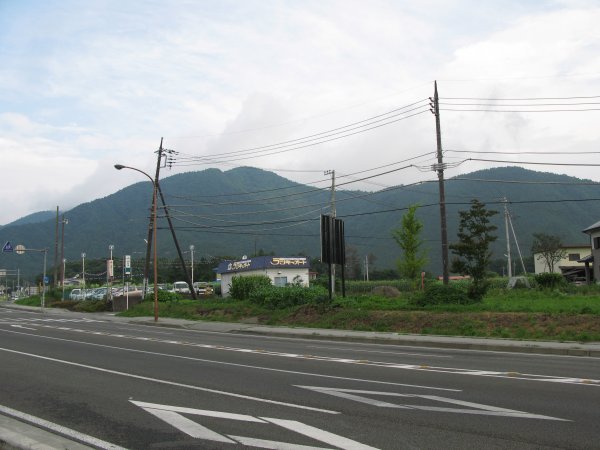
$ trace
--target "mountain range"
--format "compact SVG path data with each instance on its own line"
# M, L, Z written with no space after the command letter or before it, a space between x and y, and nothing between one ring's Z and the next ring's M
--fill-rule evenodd
M225 171L212 169L175 175L161 179L160 184L181 247L190 259L189 248L193 243L195 260L226 257L235 258L264 252L287 256L302 254L318 258L320 250L319 215L330 213L331 191L327 188L323 189L297 183L270 172L248 166ZM504 205L508 207L520 249L524 256L530 254L533 233L542 232L560 236L564 244L588 244L588 237L580 231L600 219L600 186L577 178L513 167L483 170L447 179L445 185L448 236L450 243L456 240L460 210L469 209L470 199L477 198L498 213L494 218L498 239L494 245L494 257L501 259L506 252ZM395 262L400 255L399 248L391 237L391 230L398 227L408 205L419 204L417 216L424 224L423 234L429 257L428 271L441 272L440 226L438 182L406 186L399 185L374 192L338 189L335 194L336 215L344 221L347 248L362 261L368 253L376 256L372 268L381 270L395 267ZM107 259L112 244L115 259L130 254L134 260L144 258L152 193L150 182L139 182L106 197L82 204L66 212L68 223L64 229L64 255L69 262L80 261L83 251L88 259ZM48 274L54 262L56 211L42 211L0 227L0 243L22 244L29 248L48 248ZM0 253L0 269L19 269L23 275L32 276L42 272L41 255L32 253L20 254ZM161 258L176 258L177 253L165 219L165 210L159 201L157 247ZM512 251L516 253L511 231Z

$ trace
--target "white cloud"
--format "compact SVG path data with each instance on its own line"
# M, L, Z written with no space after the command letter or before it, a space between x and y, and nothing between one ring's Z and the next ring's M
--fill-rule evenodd
M13 210L0 212L1 224L38 209L64 208L108 194L139 180L138 174L113 171L113 163L129 164L152 173L160 137L165 135L165 147L202 156L235 151L303 137L364 119L432 95L432 79L439 79L440 97L543 97L596 94L600 57L597 26L600 10L593 1L503 2L502 9L493 3L466 0L455 2L342 1L270 2L120 2L116 0L39 5L0 5L0 55L5 63L0 68L0 137L6 163L16 168L3 180L1 195L22 200ZM523 114L474 113L442 111L443 146L449 149L513 151L581 151L598 149L597 113ZM434 120L429 113L389 126L322 145L237 163L270 169L313 170L335 169L339 173L352 173L436 150ZM411 169L374 180L383 184L404 184L434 176ZM280 172L284 176L305 182L321 178L313 172ZM544 168L594 178L595 170ZM485 163L468 162L448 174L491 166ZM206 166L182 167L177 170L200 170ZM462 157L447 154L449 162ZM347 187L375 188L368 184Z

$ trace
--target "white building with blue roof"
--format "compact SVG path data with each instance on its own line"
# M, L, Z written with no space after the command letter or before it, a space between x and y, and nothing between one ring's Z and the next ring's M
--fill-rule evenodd
M309 275L310 263L307 257L258 256L251 258L246 258L236 261L231 260L221 262L216 270L218 278L221 278L221 288L222 296L229 296L233 277L238 276L252 276L263 275L269 277L273 285L278 286L285 286L289 284L295 284L309 287Z

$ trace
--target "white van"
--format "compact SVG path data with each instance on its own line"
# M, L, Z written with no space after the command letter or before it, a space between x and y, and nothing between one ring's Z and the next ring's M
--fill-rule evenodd
M173 284L173 292L180 293L189 294L190 292L187 282L182 281L178 281Z

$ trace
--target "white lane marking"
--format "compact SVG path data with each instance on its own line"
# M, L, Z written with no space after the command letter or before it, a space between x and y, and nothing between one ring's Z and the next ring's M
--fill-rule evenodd
M229 437L235 440L241 444L246 446L272 450L316 450L314 449L323 450L334 450L336 449L331 449L319 447L308 446L297 444L284 443L277 441L273 441L269 440L252 438L239 436L229 435Z
M353 348L334 347L324 346L307 346L307 348L322 349L340 350L344 351L357 352L369 353L380 354L405 355L412 356L421 356L437 358L453 358L453 356L445 355L440 355L425 353L404 352L396 351L365 350L361 350Z
M16 325L12 324L11 327L19 328L24 329L31 330L35 331L36 329L35 328L31 328L20 325Z
M431 395L411 394L404 394L393 392L372 391L310 386L295 386L313 391L379 407L406 409L415 409L429 411L492 416L512 417L549 420L570 422L570 420L504 408L481 404L443 397ZM416 398L421 399L466 407L471 409L416 405L398 404L383 402L357 394L361 394L371 396L376 396L380 395L390 397Z
M438 387L393 382L338 376L307 372L273 368L260 366L199 358L156 352L127 348L67 339L47 336L43 336L22 332L7 330L0 330L10 333L21 334L36 337L43 339L54 340L117 350L165 357L188 360L206 363L216 364L260 370L306 376L310 376L331 379L388 385L425 389L455 392L462 392L461 389L444 388ZM151 338L137 338L137 340L148 341L154 340Z
M62 435L83 443L88 444L100 449L107 450L127 450L124 448L113 444L71 429L19 411L0 405L0 413L21 420L25 422Z
M0 351L7 352L54 362L116 375L178 387L228 396L247 400L251 400L266 403L279 405L301 409L333 414L339 414L339 412L290 403L249 396L225 391L218 390L180 383L128 373L94 366L67 361L35 354L8 349L0 347Z
M275 356L300 359L342 363L420 371L464 375L492 377L531 381L551 382L569 384L593 386L600 387L600 379L565 377L522 373L511 371L491 371L412 364L401 364L386 362L329 357L325 357L251 349L247 349L217 345L201 344L184 341L167 341L159 339L124 335L118 336L129 339L181 345L202 348L247 353L252 353L270 356ZM94 334L94 332L78 329L71 329L70 331ZM406 385L423 388L432 388L418 385ZM54 329L56 327L45 325L40 326ZM0 329L0 331L10 332L14 331ZM107 336L115 336L110 333L106 333Z
M260 417L277 425L312 438L344 449L361 450L374 450L375 448L341 436L305 424L297 421L262 417Z
M136 405L192 437L220 442L234 443L238 442L244 445L257 446L264 448L279 449L320 449L327 450L320 447L301 446L283 442L271 441L230 435L226 437L180 415L180 413L199 416L263 424L270 423L310 438L345 449L362 450L376 450L376 449L353 440L297 421L266 417L256 417L248 415L197 409L129 400ZM263 446L268 443L271 446Z
M236 442L211 430L206 427L183 416L175 412L149 408L143 408L148 412L178 429L188 435L194 438L235 444Z

